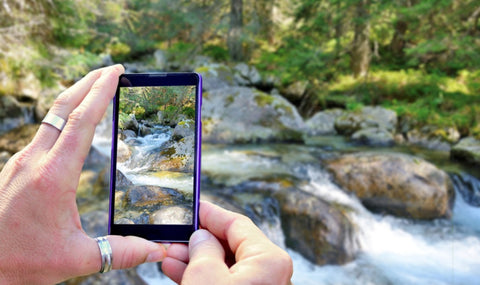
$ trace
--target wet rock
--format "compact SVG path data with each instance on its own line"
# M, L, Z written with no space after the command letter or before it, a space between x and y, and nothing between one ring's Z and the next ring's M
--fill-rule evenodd
M146 207L162 205L170 205L174 203L179 199L183 198L182 194L173 189L158 186L144 185L133 185L127 187L126 194L124 199L125 203L132 207L144 209Z
M480 180L475 177L465 173L461 173L459 174L451 174L452 181L456 190L460 193L465 202L475 207L480 207Z
M297 251L311 261L319 265L330 264L344 264L354 259L358 248L357 242L355 238L354 226L346 214L349 210L344 207L330 204L311 194L299 190L291 189L275 192L274 197L278 199L281 209L280 213L282 224L286 239L287 246Z
M203 90L207 91L219 89L227 87L234 86L235 85L233 72L228 66L221 64L211 64L196 68L195 71L201 74L202 78L202 86Z
M167 207L162 207L154 213L151 218L150 223L157 224L191 224L193 220L192 210L185 207L177 206L169 206Z
M34 105L30 104L20 103L15 97L11 96L0 96L0 134L4 133L8 131L19 127L26 124L31 124L35 122L34 113Z
M14 154L18 152L28 145L32 140L36 133L39 127L39 124L30 124L26 125L21 125L21 126L11 130L4 134L0 135L0 151L5 151L11 154Z
M175 127L172 135L173 139L178 140L189 136L193 136L195 133L195 123L194 121L189 119L190 120L184 120L178 123Z
M120 186L126 186L133 185L133 184L122 172L117 169L116 172L116 180L115 185Z
M261 76L257 69L253 66L250 66L245 63L238 63L234 68L235 73L234 76L235 83L239 85L246 86L254 86L260 84L262 80Z
M128 160L131 156L132 152L130 148L126 143L121 140L118 140L117 143L117 162L124 162Z
M308 130L308 134L313 136L322 135L333 135L337 134L335 127L335 120L343 114L343 110L339 109L332 109L316 113L313 117L306 121L306 125Z
M463 139L451 149L451 158L456 160L465 161L476 165L480 165L480 141L472 137L468 137Z
M159 151L155 150L151 153L147 159L152 162L151 171L170 171L189 172L193 171L194 165L194 136L192 135L187 137L182 138L178 141L173 140L173 139L162 145Z
M204 94L202 114L203 128L203 133L202 137L204 142L217 143L246 143L264 141L301 141L302 136L305 126L303 120L294 106L285 99L279 96L273 96L259 91L255 89L243 87L231 87L233 88L216 89Z
M366 128L355 132L351 137L353 141L358 143L373 146L391 146L395 143L393 135L389 132L384 129L378 128Z
M366 207L373 211L391 214L399 216L420 219L432 219L451 216L451 205L454 193L451 181L446 173L423 159L409 155L392 153L364 153L343 155L339 158L327 161L328 169L332 174L335 180L341 187L355 193Z
M337 118L335 122L335 127L338 132L342 134L350 135L361 129L372 128L376 128L383 129L389 132L394 132L396 128L397 122L397 116L395 112L378 106L373 107L367 106L358 111L347 112Z

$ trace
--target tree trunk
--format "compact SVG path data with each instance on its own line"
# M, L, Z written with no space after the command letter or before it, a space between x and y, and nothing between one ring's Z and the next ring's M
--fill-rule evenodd
M408 27L408 23L400 18L395 24L395 30L394 35L390 44L390 48L394 56L399 58L403 57L404 53L404 48L406 44L406 40L405 38Z
M257 0L255 2L256 12L258 16L259 20L260 30L260 34L265 37L270 44L274 43L273 22L273 11L275 0Z
M235 61L242 61L244 57L243 53L242 42L243 17L243 0L231 0L230 25L229 29L227 42L231 59Z
M371 58L371 50L369 41L370 31L368 4L368 0L360 0L357 5L355 13L354 38L352 43L351 58L351 68L353 72L355 78L360 76L362 77L367 75Z

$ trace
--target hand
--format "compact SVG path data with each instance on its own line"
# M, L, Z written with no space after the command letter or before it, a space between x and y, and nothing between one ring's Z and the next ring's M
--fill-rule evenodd
M289 284L293 271L292 260L286 252L271 242L251 220L242 215L225 210L208 202L202 202L199 211L201 225L204 229L198 230L191 236L189 246L178 244L171 245L167 251L167 255L162 264L162 269L164 273L177 283L190 284Z
M101 265L101 257L99 248L95 240L86 235L82 228L75 198L82 166L90 148L96 126L100 121L115 93L119 76L125 71L120 64L91 72L59 96L50 111L67 121L65 128L61 131L47 124L42 124L32 142L24 149L11 158L0 174L0 284L53 284L72 277L99 272ZM135 237L107 236L113 251L113 269L132 267L144 262L156 262L162 260L166 253L165 248L161 245Z

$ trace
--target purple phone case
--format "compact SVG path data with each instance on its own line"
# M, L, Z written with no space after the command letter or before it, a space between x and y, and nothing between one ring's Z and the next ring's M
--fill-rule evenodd
M202 96L202 79L200 74L196 73L160 73L156 74L125 74L120 76L116 94L114 99L111 156L110 185L110 193L108 233L115 235L133 235L145 238L149 240L160 242L188 242L190 236L199 226L199 220L198 216L200 195L201 150L201 118ZM129 225L119 224L114 224L114 202L116 173L118 122L118 116L119 92L121 87L127 87L122 82L125 78L131 86L167 86L190 85L196 85L195 116L195 156L194 177L193 210L193 224L133 224ZM151 83L152 77L155 82Z

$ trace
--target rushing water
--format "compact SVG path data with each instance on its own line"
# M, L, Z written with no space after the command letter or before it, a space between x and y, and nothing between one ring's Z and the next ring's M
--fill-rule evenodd
M374 214L365 209L355 196L346 192L333 183L328 173L319 165L317 155L325 153L326 146L277 145L249 145L235 146L205 145L202 154L202 173L220 185L233 186L239 183L272 175L283 176L294 176L302 180L301 189L328 201L334 201L354 209L350 215L358 230L358 238L360 245L360 253L354 261L341 266L330 265L324 266L314 265L292 249L287 249L294 262L293 284L390 284L394 285L401 284L479 284L480 254L480 208L469 205L458 192L462 184L456 184L456 197L452 220L417 221L385 215ZM155 266L147 264L139 267L138 272L148 284L175 284L167 278L159 273ZM259 225L273 241L280 245L284 244L284 236L279 226L269 227L266 222ZM109 151L109 137L100 135L94 139L94 145L105 153ZM131 179L145 179L140 175L135 178L135 171L130 171ZM471 180L478 186L480 182L472 176Z

